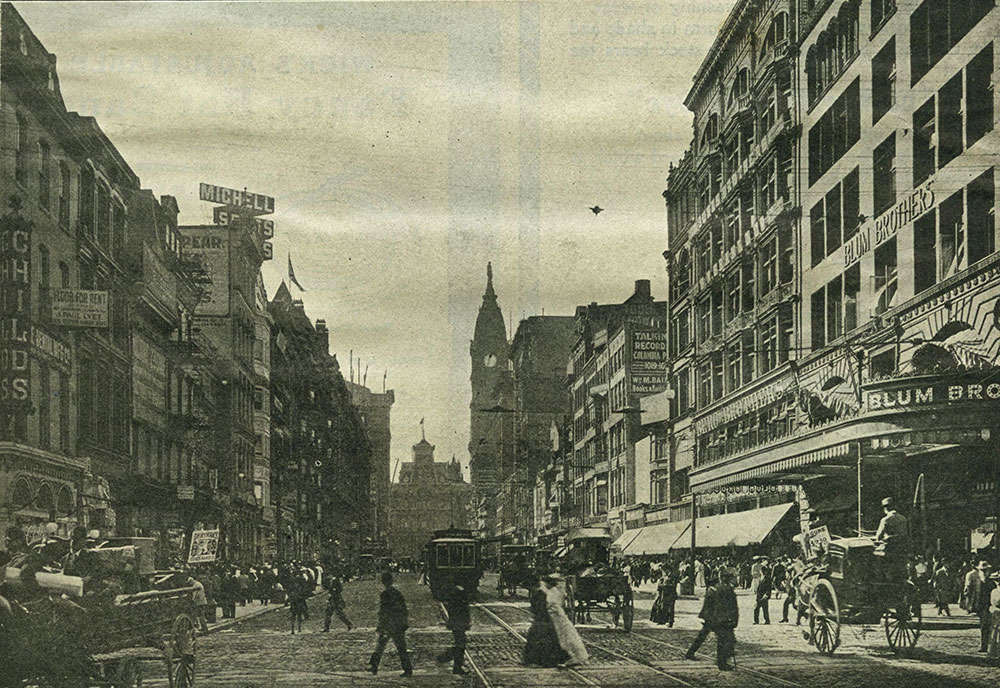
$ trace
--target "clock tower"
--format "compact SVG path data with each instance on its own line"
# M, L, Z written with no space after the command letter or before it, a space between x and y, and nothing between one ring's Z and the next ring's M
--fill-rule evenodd
M488 263L486 288L476 321L474 337L470 344L472 401L470 405L471 421L469 450L471 481L477 493L485 495L498 485L499 455L504 448L501 430L504 423L511 423L505 414L486 410L499 407L504 386L509 377L508 366L508 345L504 321L493 285L492 265Z

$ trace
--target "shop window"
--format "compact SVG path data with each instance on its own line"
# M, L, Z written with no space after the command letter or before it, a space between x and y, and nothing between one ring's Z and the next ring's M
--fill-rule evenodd
M876 248L874 257L875 265L874 283L875 301L875 315L880 315L896 305L897 297L897 252L896 239L895 237Z
M872 91L873 123L878 122L891 108L895 102L896 62L895 36L887 43L872 60Z
M877 217L890 208L896 202L896 160L895 133L893 133L873 151L873 192L875 217Z

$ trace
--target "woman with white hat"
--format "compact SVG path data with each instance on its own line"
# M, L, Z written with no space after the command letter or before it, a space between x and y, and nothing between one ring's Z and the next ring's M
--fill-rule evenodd
M562 586L564 580L562 576L553 572L542 579L545 586L546 607L561 647L569 656L569 660L565 661L565 666L574 666L584 663L588 660L588 653L579 634L564 612L565 596Z

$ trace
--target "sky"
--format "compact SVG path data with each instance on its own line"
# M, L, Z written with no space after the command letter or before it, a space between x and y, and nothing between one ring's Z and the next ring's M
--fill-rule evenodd
M666 215L662 195L668 170L690 144L692 117L682 103L696 71L735 0L657 0L648 2L358 3L322 2L130 2L14 3L44 46L56 55L61 90L68 109L93 116L149 190L177 197L183 224L212 223L212 204L197 199L200 181L274 196L274 258L261 268L270 296L286 276L290 255L308 316L327 320L332 348L347 378L352 354L369 388L382 392L383 374L396 399L392 414L393 458L408 461L423 420L438 461L456 457L468 468L470 341L485 285L487 261L492 261L499 302L512 334L521 318L533 315L571 315L578 304L620 302L631 295L635 279L651 279L654 297L665 298Z

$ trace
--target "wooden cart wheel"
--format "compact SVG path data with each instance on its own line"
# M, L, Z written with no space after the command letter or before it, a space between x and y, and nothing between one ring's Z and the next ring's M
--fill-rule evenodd
M840 642L840 614L839 605L836 593L831 583L824 579L818 579L813 589L809 599L810 642L814 643L820 653L828 656L833 654Z
M625 596L622 613L623 619L623 627L625 632L630 632L632 628L634 619L634 601L630 590Z
M172 655L170 681L172 688L191 688L194 684L196 645L196 625L194 619L189 615L184 614L177 616L174 622L171 637Z
M141 688L142 684L142 677L141 666L138 660L134 658L128 658L121 661L118 666L114 679L112 683L113 688Z
M898 606L887 610L883 617L883 623L888 644L894 653L904 656L910 654L916 646L922 627L922 613L916 592L911 585L907 590Z

